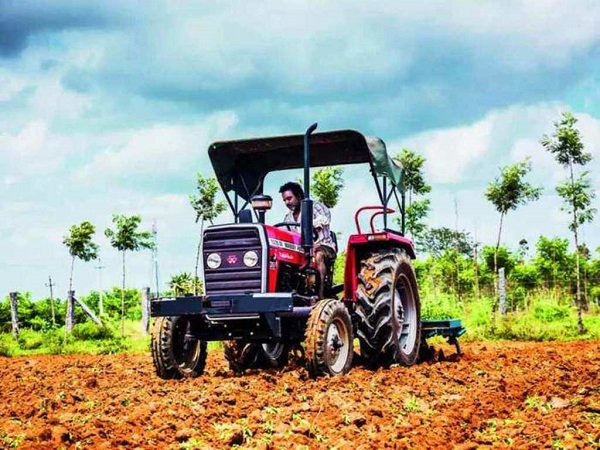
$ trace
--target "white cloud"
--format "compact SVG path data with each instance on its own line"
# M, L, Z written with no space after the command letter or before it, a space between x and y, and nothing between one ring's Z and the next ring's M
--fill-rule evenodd
M126 141L121 143L114 142L113 147L96 155L93 160L79 171L76 178L80 180L88 179L92 177L118 177L126 175L161 173L176 173L181 170L188 168L190 163L198 160L200 154L204 155L210 142L223 138L231 133L237 122L236 114L229 112L213 114L200 122L193 125L155 125L149 128L136 131L120 136Z
M495 114L470 126L425 132L402 141L400 146L393 142L390 148L405 147L415 150L427 158L426 174L433 182L455 182L461 179L463 172L471 163L479 158L489 150L491 135Z
M531 76L545 77L544 68L566 67L563 85L580 86L578 76L569 72L578 55L591 49L599 40L600 5L596 2L450 3L351 2L343 9L338 4L271 1L257 9L246 2L200 5L196 2L156 2L137 8L133 2L127 8L136 23L121 21L104 29L65 29L49 34L38 33L21 56L0 67L0 212L1 290L32 290L40 296L49 273L56 279L58 292L65 292L70 260L61 241L69 226L87 219L95 223L102 248L105 287L120 282L120 260L102 233L113 213L141 214L145 230L157 221L163 283L171 273L192 269L198 233L184 187L165 184L151 191L138 180L154 180L164 172L172 179L191 179L197 170L209 171L205 151L211 141L301 129L310 115L325 125L353 121L350 126L377 132L389 122L390 151L406 146L427 156L426 172L433 184L431 225L454 227L454 197L459 202L459 226L472 230L476 222L480 241L492 242L497 228L497 215L481 193L502 166L531 155L536 179L548 187L543 200L509 215L504 241L511 246L522 233L566 235L565 220L551 188L562 174L538 143L569 103L559 96L554 103L506 106L488 111L488 105L508 104L498 83L499 101L486 103L487 94L461 70L462 62L486 81L499 73L526 74L516 86L529 86ZM346 170L346 189L333 213L334 229L347 235L354 232L353 215L358 206L377 203L376 191L365 167ZM578 113L583 139L596 158L590 166L595 183L600 172L600 126L597 117ZM425 108L442 105L441 116L456 108L455 127L431 129L432 125L412 110L425 103ZM128 284L139 287L149 282L149 254L128 255ZM97 287L94 265L77 264L76 287L80 293ZM463 106L451 98L453 93L486 112L476 120L461 121ZM285 212L279 201L268 216L278 220ZM599 91L592 76L586 86L596 98ZM586 228L591 240L600 235L597 224ZM407 129L425 130L430 130L404 138ZM468 90L454 90L466 78Z

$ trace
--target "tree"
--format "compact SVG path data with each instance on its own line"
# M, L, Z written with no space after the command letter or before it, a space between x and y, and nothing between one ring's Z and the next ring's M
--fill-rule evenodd
M569 228L573 233L574 237L575 249L579 248L578 230L580 225L593 220L596 210L590 206L595 194L589 178L589 173L585 171L576 176L574 166L584 166L592 160L592 155L585 151L584 145L581 140L580 132L575 126L577 120L570 112L563 112L561 121L554 123L555 131L551 137L544 135L541 140L542 146L553 155L558 163L569 172L569 178L556 187L557 194L563 199L562 210L570 216ZM580 333L585 332L582 317L583 304L581 295L579 254L576 250L575 254L576 270L576 300L578 308L578 328Z
M151 231L138 231L138 227L141 221L141 217L137 215L129 216L116 214L112 216L112 221L115 227L114 230L109 228L105 229L105 236L110 239L111 246L122 253L122 279L121 302L121 335L124 336L125 304L126 256L126 251L138 251L142 249L149 249L153 248L152 235Z
M568 281L573 270L573 262L568 253L568 239L564 238L548 238L541 235L536 244L536 253L533 262L539 273L542 281L547 287L555 290L560 286L564 286Z
M212 225L215 218L226 209L226 204L222 201L216 202L216 195L219 190L219 186L215 177L205 177L200 173L197 174L197 194L190 194L189 199L190 203L196 213L195 223L201 222L200 237L197 249L193 282L194 284L193 294L198 296L198 269L202 240L204 225L207 220Z
M201 284L201 280L193 280L192 275L188 272L183 272L179 274L172 275L170 280L168 284L171 291L170 295L177 296L182 296L188 294L193 294L196 286Z
M63 243L68 249L71 256L71 266L69 282L69 291L72 291L73 277L75 259L79 259L87 262L97 258L98 250L98 245L92 241L95 230L95 226L86 220L79 225L74 225L70 227L68 234L63 237Z
M421 243L420 248L433 256L438 259L446 250L454 249L460 254L467 257L472 257L475 244L469 232L463 231L458 231L445 227L438 228L428 228L427 232L424 236Z
M344 186L344 182L342 177L343 173L343 169L339 167L328 167L314 171L312 178L311 189L318 201L322 203L329 208L332 208L336 206L338 202L341 190Z
M424 198L418 199L412 197L423 196L431 191L431 186L426 183L423 173L423 166L426 160L423 156L418 155L413 151L405 148L394 158L402 167L404 172L403 183L403 187L406 194L408 194L408 203L405 208L406 227L413 240L418 241L426 228L424 221L429 211L430 205L430 201Z
M531 171L531 164L528 158L523 161L502 168L500 176L490 183L485 193L486 200L489 200L500 214L500 219L499 230L495 249L494 264L494 273L498 272L497 256L497 252L500 245L504 217L510 210L514 210L519 206L538 199L542 192L543 188L534 186L524 180L525 176Z

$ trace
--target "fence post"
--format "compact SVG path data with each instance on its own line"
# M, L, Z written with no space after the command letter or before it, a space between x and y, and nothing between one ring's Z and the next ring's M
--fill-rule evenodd
M72 331L74 319L74 299L75 291L71 290L68 293L66 309L66 315L65 328L67 333L70 333Z
M142 300L141 298L142 303L141 308L142 306L142 320L141 325L143 333L148 333L149 327L149 320L150 298L150 288L145 286L142 290Z
M12 335L14 339L17 339L19 334L18 313L18 307L17 292L11 292L10 295L11 312L12 330Z
M503 316L506 314L506 295L505 272L505 268L500 268L498 271L499 278L498 281L499 301L499 305L500 315Z

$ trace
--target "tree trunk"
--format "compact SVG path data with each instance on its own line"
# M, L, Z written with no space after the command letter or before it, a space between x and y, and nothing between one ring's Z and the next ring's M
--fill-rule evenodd
M479 288L478 267L478 255L477 244L475 244L474 247L474 266L475 286L475 292L476 300L479 300Z
M68 325L69 321L69 317L71 321L71 328L72 326L72 321L73 323L72 314L72 306L71 309L71 316L69 316L70 312L69 311L69 301L67 298L67 304L65 320L65 328L66 332L70 332L69 326ZM74 267L75 257L76 256L72 255L71 269L70 272L69 287L68 292L72 292L72 286ZM66 337L65 339L65 344L66 342Z
M150 288L145 286L142 290L142 320L141 327L143 333L147 334L149 329L149 325L150 295Z
M67 290L71 291L72 289L73 276L74 268L75 257L76 256L72 255L72 259L70 273L69 285L69 289Z
M53 286L51 277L49 275L49 279L50 299L52 322L53 326L56 326L55 307L53 293Z
M11 318L12 330L12 335L13 339L17 339L19 335L18 310L18 296L17 292L12 292L8 295L10 295Z
M122 280L121 303L121 337L124 337L125 307L125 275L126 277L125 268L125 250L123 250L122 255Z
M202 248L202 238L204 234L204 219L200 224L200 241L198 241L198 248L196 252L196 266L194 270L194 295L198 295L198 265L200 261L200 251Z
M70 334L73 328L74 320L74 290L69 290L68 292L66 309L65 332Z
M202 220L201 223L200 237L199 242L197 247L197 251L195 265L194 278L193 282L194 290L194 295L198 296L198 270L200 255L202 244L203 236L204 220Z
M494 272L496 275L498 270L497 263L497 255L499 248L501 240L501 234L502 230L504 213L502 211L500 218L499 231L497 241L494 252Z
M492 329L495 329L496 317L496 310L498 303L499 299L498 278L498 268L497 255L501 240L501 235L503 223L504 212L501 211L498 237L494 251L494 300L492 306L492 324L491 322Z
M579 265L580 267L579 254L578 229L578 221L575 195L573 195L572 201L573 213L573 229L575 245L576 274L576 300L578 312L578 330L580 334L585 333L585 328L582 319L582 310L583 308L581 296L580 282ZM570 173L571 187L574 187L574 176L572 162L570 162Z
M584 265L583 276L583 309L587 312L589 312L589 303L588 294L587 273L587 264L585 261Z

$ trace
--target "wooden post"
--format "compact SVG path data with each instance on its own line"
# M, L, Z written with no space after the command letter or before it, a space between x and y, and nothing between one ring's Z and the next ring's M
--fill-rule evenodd
M506 296L505 273L505 269L501 267L498 271L498 275L499 277L498 281L499 301L499 305L500 315L503 316L506 314Z
M142 304L142 320L141 325L143 333L148 333L149 328L150 304L150 288L145 286L142 290L142 296L141 300Z
M10 295L11 312L12 330L12 335L14 339L17 339L19 334L18 313L18 307L17 292L11 292Z
M72 331L74 319L74 297L75 291L71 290L68 293L66 309L66 315L65 328L67 333L70 333Z

